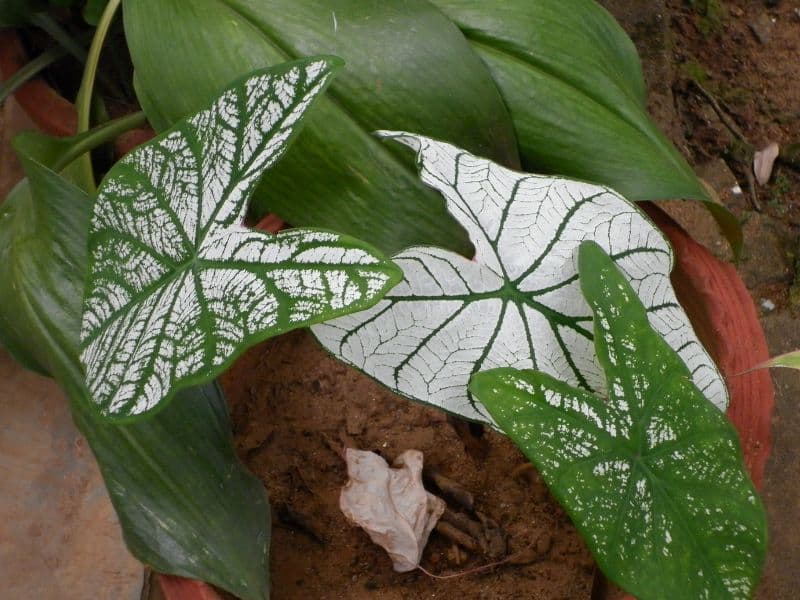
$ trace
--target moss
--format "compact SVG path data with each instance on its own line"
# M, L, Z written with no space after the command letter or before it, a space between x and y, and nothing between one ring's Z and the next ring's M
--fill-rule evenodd
M686 0L687 4L701 17L698 23L698 27L701 33L705 36L709 36L720 31L727 16L727 12L725 7L721 0Z
M679 67L684 76L697 82L703 85L707 84L710 78L709 73L704 65L694 58L693 57Z
M781 213L785 212L786 209L784 196L792 189L791 181L782 171L778 171L775 175L771 187L770 198L768 203L770 207Z

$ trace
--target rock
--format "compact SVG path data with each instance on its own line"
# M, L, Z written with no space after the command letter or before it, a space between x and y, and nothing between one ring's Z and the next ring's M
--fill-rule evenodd
M738 184L737 179L723 158L717 158L709 161L698 166L695 170L698 176L706 182L720 197L725 203L725 198Z
M761 213L751 213L743 228L745 243L745 250L743 258L737 267L747 287L756 293L762 291L762 286L770 286L775 284L791 282L793 275L793 265L789 259L789 251L792 238L781 225L780 220Z
M749 23L749 26L760 43L766 44L770 41L775 21L766 13L761 13L757 18Z

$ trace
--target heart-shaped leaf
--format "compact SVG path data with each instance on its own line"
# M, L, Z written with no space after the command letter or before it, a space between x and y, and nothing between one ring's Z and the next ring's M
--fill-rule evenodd
M719 372L697 339L673 292L668 276L673 263L671 249L657 228L633 205L608 189L570 180L517 173L444 143L413 134L382 132L417 150L423 181L444 194L448 209L467 231L477 251L474 263L451 252L434 248L412 248L393 257L405 274L405 280L370 310L315 326L312 330L327 349L399 393L474 420L492 421L466 390L471 374L494 367L536 368L578 386L601 392L604 382L592 345L591 313L580 292L576 268L578 243L592 238L609 251L643 298L652 323L688 365L697 384L720 409L727 405L727 393Z
M274 236L242 227L247 199L263 171L280 157L313 99L323 90L338 60L320 58L288 64L249 76L230 87L207 109L176 125L173 129L130 153L112 168L99 189L89 231L89 271L81 332L82 358L91 395L103 414L116 418L134 417L151 410L172 396L176 389L205 382L218 375L245 347L282 332L372 305L399 277L397 269L354 240L330 232L294 230Z
M758 579L766 549L765 513L745 470L736 433L726 417L708 403L681 359L652 327L644 305L609 257L596 244L584 243L580 249L580 284L594 314L595 347L607 379L608 399L576 389L541 372L500 369L475 375L470 387L499 425L532 460L585 539L602 570L612 580L642 600L680 598L749 598Z
M79 361L79 327L86 265L90 196L24 154L22 160L28 178L19 184L0 207L0 330L0 341L23 364L53 376L69 397L74 420L97 459L132 555L161 571L207 580L247 600L263 600L268 594L270 515L263 486L235 457L224 396L215 384L183 390L168 408L144 422L121 426L105 423L91 406Z

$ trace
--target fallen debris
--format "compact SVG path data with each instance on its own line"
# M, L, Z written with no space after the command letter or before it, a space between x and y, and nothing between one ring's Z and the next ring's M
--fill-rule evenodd
M772 32L775 22L775 20L766 13L761 13L758 17L749 23L750 28L760 43L766 45L771 40Z
M753 162L753 171L758 184L764 186L770 179L775 161L779 154L779 147L777 143L773 142L761 150L755 152Z
M394 571L407 572L419 567L421 556L429 536L445 509L444 501L425 490L422 483L423 453L416 450L407 450L397 457L391 469L385 460L376 453L347 448L345 452L349 480L340 495L340 508L347 518L365 530L373 542L384 548L392 559Z

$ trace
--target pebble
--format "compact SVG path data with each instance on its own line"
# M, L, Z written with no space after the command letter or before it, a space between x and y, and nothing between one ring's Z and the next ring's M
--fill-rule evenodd
M775 303L769 299L763 298L761 300L761 307L765 310L763 311L769 312L773 311L776 307Z
M542 533L537 540L536 545L536 550L539 555L542 556L546 555L549 551L552 545L552 536L546 533Z
M772 18L766 13L761 13L757 18L749 23L749 26L760 43L767 45L771 38L773 28L776 20Z

